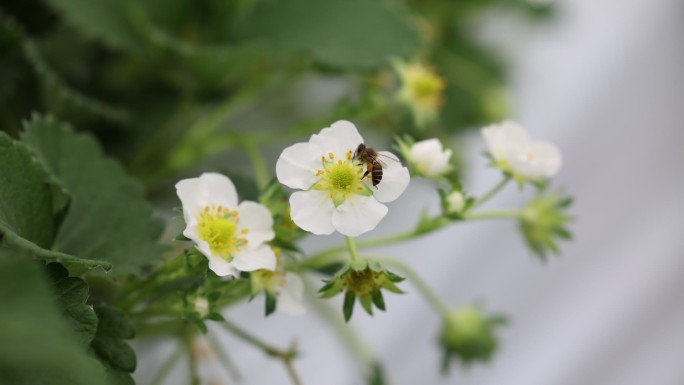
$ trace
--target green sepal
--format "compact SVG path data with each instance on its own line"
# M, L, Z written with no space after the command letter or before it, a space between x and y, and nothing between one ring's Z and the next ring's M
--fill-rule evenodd
M353 312L354 304L356 299L356 295L355 294L350 292L346 292L343 305L343 313L345 321L347 322L351 319Z
M225 319L220 313L214 312L210 312L205 318L213 321L217 321L220 322L225 321Z
M380 289L375 289L371 294L373 302L377 308L383 311L387 310L386 309L383 295Z
M369 263L368 261L368 266L372 271L380 273L381 272L384 270L382 266L379 262L375 261L370 261Z
M372 308L373 301L372 298L371 294L369 294L365 295L359 296L359 300L362 306L366 311L369 315L373 315Z
M174 238L174 240L181 241L190 241L192 240L181 233Z
M203 320L199 319L195 319L194 322L200 332L205 335L208 333L208 328L206 324Z
M265 293L265 316L269 316L271 314L276 310L277 302L277 297L267 291Z
M385 385L386 383L385 378L384 371L380 363L376 362L372 364L368 381L368 385Z
M359 272L365 270L368 266L368 261L364 259L362 260L357 260L352 262L351 265L352 269Z
M386 270L385 275L390 281L394 283L398 283L404 281L406 277L402 277L393 273L389 271L387 271Z

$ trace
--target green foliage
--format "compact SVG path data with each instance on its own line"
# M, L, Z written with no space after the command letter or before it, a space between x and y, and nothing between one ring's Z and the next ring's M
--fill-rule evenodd
M56 210L53 192L55 186L51 184L50 177L33 154L23 144L12 141L8 136L0 132L0 231L10 243L32 243L35 247L49 248L55 235L55 224L53 216Z
M115 308L104 306L98 306L94 308L99 321L95 337L92 341L91 345L94 351L103 362L109 374L113 378L116 385L122 384L133 383L132 379L128 373L132 373L138 364L133 349L123 340L133 338L135 334L133 329L121 311Z
M60 306L63 310L63 316L73 330L77 333L80 343L85 346L89 345L95 336L98 326L98 318L92 306L86 303L89 297L89 288L85 281L80 278L68 276L68 272L64 267L57 263L49 263L47 268L50 279L57 296Z
M92 38L98 39L115 46L129 48L138 46L141 39L134 24L135 12L135 2L127 0L49 0L48 3L57 10L66 21L85 35Z
M387 59L391 57L409 57L415 54L419 46L420 38L405 9L399 9L398 4L387 1L365 0L293 0L289 1L262 1L251 16L241 26L239 33L248 38L257 38L269 40L274 46L282 46L308 54L325 64L340 68L361 68L366 69L379 68L387 64Z
M87 355L82 345L83 334L77 337L61 315L54 296L51 292L45 276L35 262L16 252L0 249L0 306L3 310L0 314L0 384L37 384L48 383L52 385L107 385L103 368L97 361ZM81 295L66 294L62 300L76 303Z
M157 241L161 231L161 222L151 218L153 209L144 199L141 187L125 173L118 163L103 156L99 146L91 136L74 133L72 128L49 117L34 116L27 124L22 139L33 151L40 162L67 191L71 197L69 210L55 239L53 248L85 258L110 262L117 273L131 272L158 259L161 251Z

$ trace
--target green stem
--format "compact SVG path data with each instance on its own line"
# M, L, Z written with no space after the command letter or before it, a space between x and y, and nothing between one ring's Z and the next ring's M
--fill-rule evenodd
M521 217L523 211L517 210L494 210L490 211L485 211L468 214L465 214L464 219L467 220L473 220L496 219L501 219L512 218L516 219Z
M162 365L157 374L149 385L159 385L163 384L165 380L171 372L176 366L183 354L183 349L178 348Z
M472 209L482 205L492 198L502 190L508 183L512 178L509 176L505 176L502 180L491 189L475 201L470 208Z
M225 370L237 381L235 382L240 382L242 376L239 370L220 342L218 338L208 338L209 344L211 345L217 356L223 365Z
M270 173L264 157L262 153L254 141L250 140L245 140L243 143L243 147L252 164L256 182L260 191L264 191L270 180Z
M356 244L353 238L348 236L346 238L347 247L348 247L352 262L358 261L361 258L359 258Z
M197 356L193 344L194 332L191 325L186 323L184 330L184 343L186 351L188 356L189 380L189 385L200 385L201 381L199 376L198 363Z
M441 299L413 269L408 265L398 260L385 258L372 258L376 261L386 266L394 267L402 272L412 283L425 299L433 308L436 311L445 317L450 313L450 309Z
M227 330L240 339L262 350L266 355L280 359L286 368L291 380L294 385L303 385L300 377L292 365L292 361L295 355L295 351L284 351L271 346L257 337L245 331L236 325L226 319L221 324Z
M326 321L326 324L333 328L339 338L345 345L351 354L361 365L363 370L369 372L376 361L371 349L349 324L345 323L337 310L333 308L329 302L312 296L308 302L312 305L313 309ZM305 293L312 293L313 291L307 289L313 286L310 279L303 277L305 284Z

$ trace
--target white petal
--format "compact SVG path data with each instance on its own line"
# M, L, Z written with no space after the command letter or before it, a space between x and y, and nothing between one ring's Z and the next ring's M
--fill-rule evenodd
M332 153L341 158L345 156L348 151L354 151L363 140L356 127L350 122L342 120L334 123L329 127L322 129L319 134L311 136L310 143L320 150L320 155L327 156L328 153Z
M318 235L331 234L335 231L332 222L333 210L335 209L334 204L326 192L314 190L309 191L299 191L292 194L289 201L291 208L291 218L300 228Z
M310 187L320 178L316 176L317 170L321 168L321 159L322 153L319 151L310 151L311 147L309 143L297 143L284 149L277 161L276 166L276 174L279 181L289 187L304 190Z
M235 267L236 268L241 271L252 271L262 269L275 270L276 266L276 257L272 249L266 245L262 245L254 249L244 248L239 252L235 254L232 262Z
M416 142L409 151L409 155L413 163L415 163L419 170L429 176L436 176L446 171L450 157L452 153L451 149L444 150L441 142L437 138Z
M297 275L293 273L285 273L285 285L280 290L278 294L277 307L277 311L292 315L302 314L306 310L303 304L303 299L304 285L302 279Z
M485 140L490 153L497 160L504 160L509 161L516 156L522 149L526 147L529 141L529 137L524 128L515 122L507 121L501 123L488 126L482 129L482 134Z
M335 229L344 235L354 237L366 232L374 229L382 219L388 213L388 208L384 205L380 203L374 198L361 195L353 195L349 197L339 206L335 210L332 217L332 223Z
M215 173L204 173L199 178L199 180L201 187L200 201L202 205L212 204L219 205L233 209L237 207L238 203L238 198L235 186L229 178L221 174Z
M186 225L189 226L192 222L196 221L195 217L202 209L199 202L200 191L201 187L199 182L199 178L191 178L187 179L184 179L175 184L177 194L181 202Z
M527 147L517 158L511 161L511 166L514 171L518 172L528 178L534 179L543 178L547 178L552 176L559 171L562 161L560 150L553 144L549 142L539 141L533 141Z
M238 231L245 229L248 231L246 235L240 235L247 239L249 248L255 248L265 242L273 239L275 235L273 229L273 219L269 210L264 206L255 202L249 201L243 201L238 207L239 217L240 221L238 225Z
M384 160L383 175L381 182L377 186L369 188L373 191L373 196L380 202L390 202L396 199L401 195L408 185L410 181L410 174L408 169L402 165L400 161L391 152L381 151L379 153Z
M221 276L231 276L235 277L239 276L239 272L236 268L233 262L228 262L224 259L219 257L207 256L209 261L209 267L216 275Z

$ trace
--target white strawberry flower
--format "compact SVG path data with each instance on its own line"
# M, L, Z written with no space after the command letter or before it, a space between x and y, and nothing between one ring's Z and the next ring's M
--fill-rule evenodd
M195 242L198 250L208 258L210 269L220 276L238 276L240 271L252 271L260 269L274 270L276 266L276 258L273 251L265 242L272 240L274 236L272 216L265 206L248 200L238 204L237 192L233 183L228 177L215 173L204 173L200 177L181 180L176 185L177 194L181 201L186 225L183 235Z
M512 175L521 182L528 180L534 181L548 178L554 175L560 170L562 162L561 152L555 144L549 142L530 139L525 129L518 124L510 121L492 125L482 129L482 134L488 147L490 154L493 158L497 167Z
M309 142L297 143L283 150L276 164L276 174L281 183L291 188L302 190L292 194L290 200L292 220L301 228L315 234L330 234L337 231L347 236L356 236L374 229L389 209L382 203L390 202L398 198L408 185L410 177L408 171L392 153L379 151L379 159L383 164L382 180L374 187L372 183L372 175L362 176L368 167L352 157L358 145L364 142L354 125L347 121L339 121L311 136Z
M452 152L450 149L444 149L442 143L436 138L416 142L412 145L408 152L409 159L415 166L418 172L429 177L433 177L442 175L450 169L449 162Z

